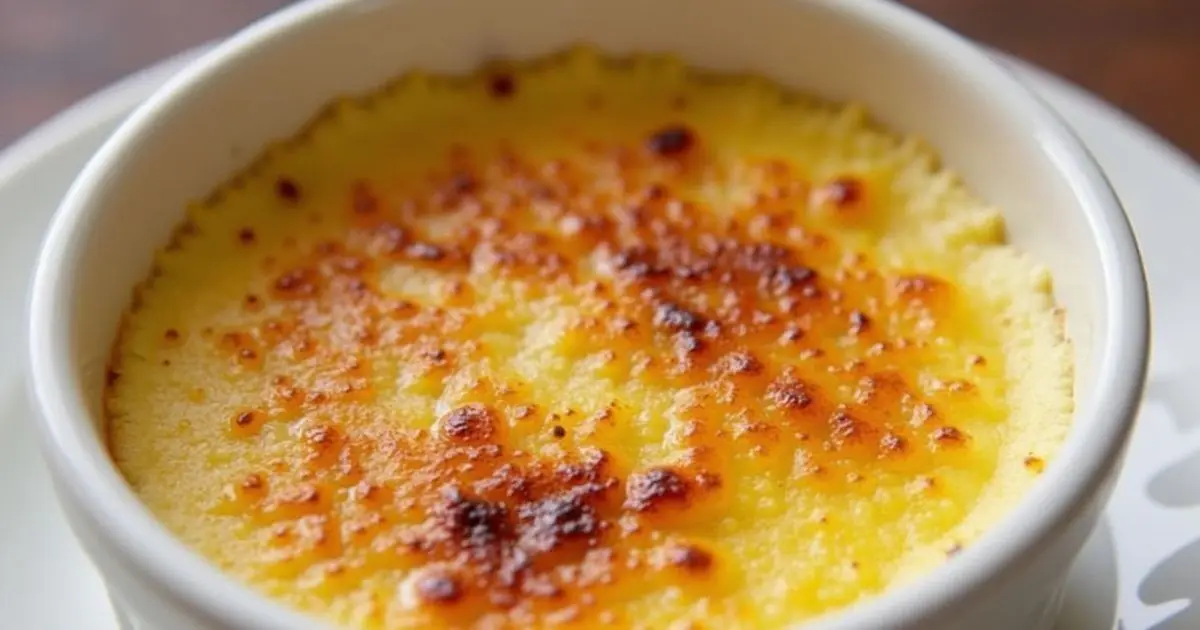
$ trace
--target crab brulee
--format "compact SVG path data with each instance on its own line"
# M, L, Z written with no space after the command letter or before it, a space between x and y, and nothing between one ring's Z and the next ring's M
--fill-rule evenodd
M1047 271L1006 244L1001 213L974 197L922 142L881 129L858 106L823 103L757 78L700 72L664 55L611 59L580 49L529 63L490 65L470 76L407 75L373 95L340 101L191 209L133 300L114 351L106 398L111 453L133 490L172 533L228 574L271 597L343 628L598 626L697 628L781 627L844 607L934 569L974 541L1030 488L1071 427L1072 357Z

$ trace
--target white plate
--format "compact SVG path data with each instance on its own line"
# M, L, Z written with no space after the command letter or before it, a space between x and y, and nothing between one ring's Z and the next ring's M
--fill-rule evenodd
M1043 73L1018 64L1018 69L1076 129L1104 166L1131 216L1145 255L1153 297L1156 338L1169 341L1156 345L1147 400L1105 522L1087 545L1064 590L1064 613L1058 627L1067 630L1147 629L1178 630L1200 628L1200 600L1200 581L1194 577L1200 566L1200 390L1189 388L1188 374L1200 366L1200 292L1193 291L1200 262L1200 171L1196 164L1127 117L1085 93ZM0 155L0 628L35 630L116 630L101 582L71 536L53 498L47 472L36 452L23 380L25 291L38 240L62 194L78 169L125 115L195 53L188 53L129 78L67 110Z

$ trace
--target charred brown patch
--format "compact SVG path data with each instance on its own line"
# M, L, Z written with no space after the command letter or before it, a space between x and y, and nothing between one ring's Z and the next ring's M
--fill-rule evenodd
M740 375L756 375L762 372L764 366L754 355L747 351L735 351L723 355L714 366L716 373L729 376Z
M662 303L657 306L654 313L653 324L659 328L672 331L683 331L696 332L703 326L703 319L698 315L674 303Z
M776 379L768 386L767 393L768 400L779 408L790 410L796 410L805 409L812 403L812 399L808 393L805 384L795 379L781 377Z
M233 434L240 437L247 437L255 435L259 432L268 419L267 414L260 410L254 409L237 411L231 418L230 429Z
M896 455L903 453L907 448L907 442L905 438L892 432L886 432L880 439L879 446L881 454L885 456Z
M839 410L834 412L829 419L829 424L831 432L831 438L835 444L840 445L855 441L861 438L865 431L866 427L864 423L847 412Z
M663 550L665 561L671 566L693 573L703 573L708 571L713 567L714 559L712 554L699 546L689 543L676 543L668 543Z
M496 73L491 76L488 81L488 90L492 97L499 99L506 99L511 97L516 93L517 83L512 74L506 73Z
M622 273L624 277L637 280L643 280L664 277L670 272L665 265L657 259L662 255L644 246L636 246L621 250L612 257L611 262L613 268ZM635 209L626 211L620 218L626 223L638 224L641 216L640 211Z
M500 449L483 446L442 446L440 455L433 455L434 471L445 465L458 466L467 461L478 480L472 483L450 482L436 489L431 486L444 476L440 474L415 479L422 492L434 495L425 508L425 518L419 525L402 528L395 539L396 553L418 554L438 570L454 575L462 588L478 589L484 600L509 606L525 598L558 598L564 594L564 585L578 579L558 571L564 564L583 563L592 571L608 571L610 553L604 542L618 507L609 491L620 484L605 472L607 458L601 450L584 448L577 456L554 465L518 454L502 458ZM363 536L384 521L357 519L351 526L352 535ZM366 503L385 507L395 500L388 491ZM408 448L405 457L430 457L428 450Z
M674 339L674 346L677 354L683 361L687 362L688 356L702 351L706 347L704 341L689 331L685 331L677 334Z
M456 197L460 197L473 194L478 191L480 187L480 183L477 177L469 172L460 171L453 174L449 180L447 187L448 192Z
M938 416L936 409L928 403L924 402L919 402L913 406L913 410L910 419L910 424L917 426L921 426Z
M353 213L364 216L368 215L372 215L378 212L380 208L380 200L374 191L368 183L363 181L359 181L352 184L350 195L350 206Z
M521 506L518 512L520 534L519 547L529 553L545 553L559 548L564 542L575 539L591 537L599 534L605 525L596 510L589 502L594 496L603 491L603 487L598 484L582 484L571 489Z
M780 335L778 341L783 344L793 344L802 339L805 335L804 330L794 324L789 324Z
M769 268L760 275L759 283L761 288L775 295L785 295L799 288L811 286L817 276L815 271L808 267L793 265L777 265Z
M408 245L404 251L407 257L411 259L432 262L443 260L446 256L446 251L441 246L429 243L419 242Z
M282 200L289 203L294 203L300 200L301 194L301 189L296 181L288 177L280 177L276 180L274 189L276 196Z
M653 511L666 504L686 502L689 494L689 484L680 473L670 468L653 468L645 471L633 473L626 482L626 497L624 503L625 509L637 512Z
M261 298L255 294L247 294L243 299L243 308L249 312L256 312L261 310L263 305Z
M959 446L963 444L967 441L967 436L960 430L952 426L943 426L935 429L930 433L930 438L938 447L948 447Z
M321 467L331 466L335 463L344 443L344 438L335 427L324 424L320 424L309 428L303 432L302 437L309 449L309 456L313 463Z
M609 462L608 454L601 450L591 447L581 449L578 461L573 463L561 463L553 468L553 478L559 483L573 486L580 485L585 485L592 490L598 484L604 488L611 486L614 482L612 478L606 476L606 468Z
M666 157L674 157L684 154L694 147L697 141L694 132L685 126L677 125L663 128L653 133L647 142L647 149L653 154Z
M441 366L447 364L449 360L449 355L443 348L437 347L423 348L417 353L417 357L422 361L432 366Z
M420 601L434 605L446 605L453 604L464 598L465 590L456 575L441 569L426 569L416 575L413 583L415 592Z
M491 438L495 430L495 417L493 413L487 406L475 403L460 406L450 411L440 419L439 423L441 434L451 440L461 442L482 442Z
M315 297L320 292L321 280L319 273L315 269L308 267L300 267L288 271L279 276L273 284L273 291L277 297L288 299L303 299Z
M829 203L838 208L846 208L860 203L865 198L865 184L859 179L848 176L842 176L821 187L818 194L823 201Z
M446 536L461 548L473 549L480 553L485 553L499 545L504 538L512 535L508 517L508 511L504 504L467 496L458 486L451 485L443 489L438 500L432 510L436 533Z
M870 320L867 315L857 310L850 312L849 319L850 327L849 331L851 335L858 335L867 330L870 325Z

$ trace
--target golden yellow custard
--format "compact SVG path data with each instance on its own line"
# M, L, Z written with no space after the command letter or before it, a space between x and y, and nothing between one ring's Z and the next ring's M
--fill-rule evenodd
M756 78L699 73L663 56L611 60L577 50L522 66L495 65L470 77L408 76L369 97L342 101L192 209L132 305L115 351L107 399L112 454L134 490L171 531L233 577L313 615L350 628L615 626L729 629L779 627L851 604L940 565L994 522L1029 488L1070 428L1073 366L1046 271L1005 244L1000 214L971 195L922 142L880 129L857 106L821 104Z

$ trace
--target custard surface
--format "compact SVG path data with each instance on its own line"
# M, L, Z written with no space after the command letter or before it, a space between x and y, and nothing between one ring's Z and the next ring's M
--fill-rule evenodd
M407 76L371 97L344 100L192 209L135 299L114 352L107 402L112 455L135 491L172 532L235 578L313 615L352 628L585 626L778 628L842 607L932 569L974 540L1028 489L1070 428L1072 359L1046 271L1005 243L1000 213L972 196L920 141L881 130L858 106L822 104L755 78L708 75L655 55L613 60L579 50L526 65L489 67L470 77Z

